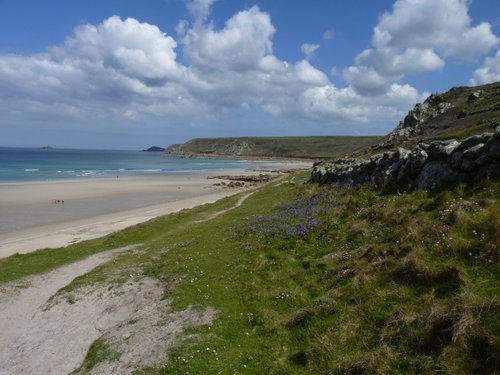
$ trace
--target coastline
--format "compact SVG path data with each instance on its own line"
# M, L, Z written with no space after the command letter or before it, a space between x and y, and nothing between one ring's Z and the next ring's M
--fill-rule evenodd
M222 180L214 179L218 175L257 175L263 171L250 171L243 168L211 171L175 173L158 176L141 176L95 179L67 180L8 183L0 183L0 259L18 253L27 253L40 249L61 247L87 240L104 236L142 222L171 213L209 203L239 193L249 187L229 188L219 184ZM303 165L290 162L282 164L283 169L301 169ZM58 199L65 202L54 203Z
M273 162L286 164L287 163L313 163L319 160L324 160L324 158L296 157L261 156L245 155L232 154L210 153L186 152L167 151L162 154L166 157L173 157L187 159L204 159L227 160L246 160L268 162Z

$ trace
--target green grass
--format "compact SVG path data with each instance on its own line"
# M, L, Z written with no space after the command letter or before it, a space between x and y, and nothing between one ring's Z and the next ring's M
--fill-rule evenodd
M494 130L491 126L490 124L481 124L461 131L455 132L451 132L441 136L436 137L436 139L442 140L455 139L460 140L464 139L473 135L480 134L487 132L493 132Z
M80 374L84 374L88 373L100 363L106 361L110 361L110 362L118 360L120 358L120 354L114 350L102 339L98 339L91 345L89 349L85 358L84 363L80 368L71 373L75 375Z
M71 247L80 256L94 251L136 243L142 243L140 251L128 253L76 280L68 289L94 282L122 282L122 275L155 277L169 285L169 296L177 310L191 305L216 308L218 312L213 325L191 330L179 340L163 369L143 369L147 374L349 374L494 373L499 371L500 327L500 269L499 264L500 182L486 182L479 186L460 186L448 191L387 194L367 189L349 190L311 184L298 185L279 183L263 188L246 200L242 206L206 222L194 223L216 211L234 205L237 196L212 205L157 219L102 239ZM244 231L245 224L261 221L284 210L283 205L299 199L307 201L319 193L333 197L335 204L321 214L321 224L306 235L276 238ZM23 262L31 266L38 255L43 263L47 259L46 252L6 259L0 266L22 268ZM94 363L103 360L100 355L92 355L98 359L85 362Z

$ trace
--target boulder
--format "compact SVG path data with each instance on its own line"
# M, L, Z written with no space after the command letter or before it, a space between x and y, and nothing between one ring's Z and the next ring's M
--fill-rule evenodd
M495 139L487 145L487 148L486 152L487 156L488 156L494 159L500 159L500 139L496 138L498 139Z
M461 142L460 149L463 150L467 149L480 143L486 143L493 135L493 133L483 133L485 134L471 136L465 139Z
M458 141L454 140L450 140L448 144L443 147L443 152L446 156L450 156L460 145L460 144Z
M461 167L463 158L463 152L459 151L457 151L451 155L450 162L451 167L458 170Z
M464 156L468 158L473 160L477 158L481 153L484 147L484 143L480 143L476 145L469 148L464 151Z
M476 165L474 161L468 158L464 157L462 161L462 163L460 169L465 172L472 172L476 167Z
M422 168L425 164L426 163L429 156L427 152L422 148L418 146L413 149L410 155L411 164L410 162L411 167L415 169Z
M494 160L486 155L484 154L480 156L475 160L475 163L479 166L481 166L494 163Z
M454 170L444 161L434 161L426 164L419 175L416 182L416 186L420 189L429 190L433 190L441 187L447 185L451 185L463 181L464 179L462 174Z
M469 95L468 99L468 103L471 103L476 101L481 98L482 94L482 91L480 90L476 91L475 91Z

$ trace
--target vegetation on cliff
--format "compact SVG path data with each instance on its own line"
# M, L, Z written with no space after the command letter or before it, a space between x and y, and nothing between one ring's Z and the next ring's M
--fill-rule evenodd
M341 156L369 146L381 139L380 137L362 136L314 136L309 137L252 137L230 138L202 138L194 139L182 145L175 145L169 148L168 153L175 156L200 157L262 157L285 158L304 158L308 159L327 158L333 158Z

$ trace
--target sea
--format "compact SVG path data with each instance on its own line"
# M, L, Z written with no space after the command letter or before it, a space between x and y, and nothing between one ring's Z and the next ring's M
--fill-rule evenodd
M6 182L43 181L71 179L107 178L124 176L151 175L200 171L211 171L233 169L263 169L272 167L272 161L203 159L171 157L162 153L153 152L103 150L60 149L44 148L0 148L0 183Z

